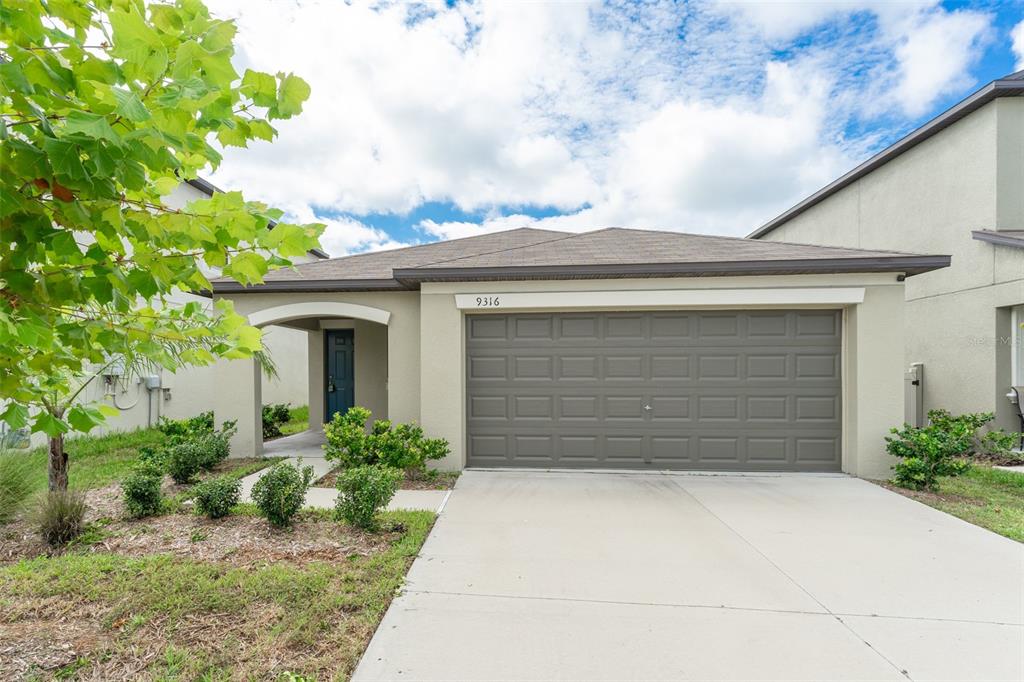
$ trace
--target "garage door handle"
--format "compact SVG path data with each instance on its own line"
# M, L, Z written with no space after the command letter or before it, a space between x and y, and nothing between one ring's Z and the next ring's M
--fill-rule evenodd
M644 405L643 409L647 411L651 410L653 408L649 405Z

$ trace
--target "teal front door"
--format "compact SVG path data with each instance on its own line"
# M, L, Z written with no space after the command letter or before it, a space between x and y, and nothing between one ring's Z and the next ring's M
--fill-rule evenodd
M326 421L330 421L336 412L344 413L354 405L354 337L352 329L326 330L327 375L325 385Z

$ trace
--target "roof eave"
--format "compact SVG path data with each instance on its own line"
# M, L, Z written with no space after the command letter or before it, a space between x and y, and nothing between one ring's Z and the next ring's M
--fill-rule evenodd
M362 279L360 280L289 280L265 282L261 284L246 286L233 281L217 281L212 283L212 293L216 295L233 294L253 294L303 292L341 292L409 290L410 287L394 279ZM207 291L202 294L207 295L211 292Z
M997 231L983 230L975 230L971 232L973 239L996 245L1005 246L1024 249L1024 237L1012 235L1001 234Z
M992 101L1000 97L1024 95L1024 81L1017 79L1000 79L991 82L952 107L899 140L781 214L750 233L747 238L759 239L854 182Z
M608 264L561 266L511 266L464 268L411 268L394 270L395 280L411 285L426 282L455 281L483 281L521 279L596 279L601 278L711 276L854 273L894 272L910 276L950 266L951 256L904 256L878 258L793 259L769 261L751 261L637 264Z

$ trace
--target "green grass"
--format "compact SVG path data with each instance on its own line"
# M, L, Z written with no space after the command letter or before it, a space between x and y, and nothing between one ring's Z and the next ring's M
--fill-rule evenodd
M301 406L290 409L290 420L280 426L281 433L285 436L290 435L304 431L309 428L309 413L308 406Z
M987 467L974 466L966 475L958 477L945 477L940 480L937 494L923 493L910 493L911 497L943 511L1017 541L1024 542L1024 474Z
M281 671L266 666L283 664L292 672L324 679L349 676L436 518L430 512L386 512L386 525L399 524L404 529L383 552L366 555L353 554L347 561L309 564L267 563L241 567L159 554L135 558L109 554L71 553L55 557L41 557L0 568L0 611L7 622L58 617L73 609L96 622L101 631L114 636L114 644L108 650L91 652L87 661L76 661L72 667L82 675L104 660L159 641L163 654L147 664L146 672L157 677L172 674L180 679L213 678L274 679ZM197 622L209 625L206 636L195 636Z
M141 429L133 431L114 432L100 436L81 436L66 440L65 449L69 456L69 484L71 488L84 489L100 487L119 480L136 461L141 447L158 445L163 442L165 436L155 429ZM28 461L32 470L31 481L34 493L47 488L48 446L31 449L23 455Z

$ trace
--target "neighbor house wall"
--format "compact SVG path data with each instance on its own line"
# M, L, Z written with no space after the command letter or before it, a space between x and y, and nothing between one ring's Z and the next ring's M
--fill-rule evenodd
M428 435L444 437L451 443L452 454L438 465L445 469L461 469L466 463L465 382L465 312L456 307L455 295L461 293L493 294L531 292L559 292L749 288L757 290L799 287L865 287L864 303L846 307L847 325L844 329L844 422L843 471L857 475L876 478L888 476L892 459L884 452L884 437L891 426L903 421L902 366L904 288L894 275L867 274L863 275L815 275L768 277L738 277L454 283L430 283L422 285L419 348L422 357L421 422ZM573 310L609 310L613 307L574 307ZM737 304L736 308L755 309L768 307ZM514 309L503 308L494 312L509 312Z
M957 412L996 411L998 426L1010 429L1019 428L1005 395L1011 380L1004 361L1010 352L1005 334L999 334L1005 307L1024 303L1024 250L973 240L971 230L984 229L1024 230L1024 98L999 98L848 186L762 237L766 240L952 255L951 267L908 278L906 283L905 350L902 363L925 363L924 400L925 409L943 407Z

